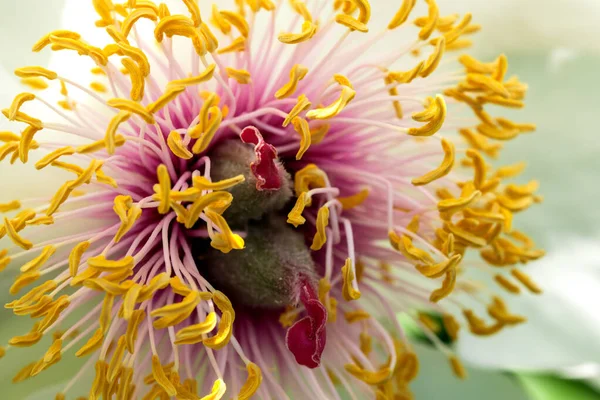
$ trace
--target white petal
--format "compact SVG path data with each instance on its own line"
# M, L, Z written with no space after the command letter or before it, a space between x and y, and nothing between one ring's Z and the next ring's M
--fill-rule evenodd
M586 363L597 362L600 355L600 316L597 305L598 294L600 290L600 239L590 239L562 240L555 250L543 259L527 267L527 273L545 290L542 296L523 294L519 296L505 297L511 310L527 316L530 321L515 328L506 329L496 335L486 338L477 338L465 333L459 341L458 346L459 352L464 359L484 367L523 370L556 370L566 367L574 367Z
M440 352L422 345L416 345L416 351L419 359L420 371L415 381L410 386L416 399L447 399L478 400L484 398L488 400L524 400L528 399L517 381L506 375L501 373L468 368L468 379L463 381L455 377L445 356Z
M0 62L7 70L11 71L18 67L26 65L47 65L50 54L49 52L35 53L31 51L32 46L36 41L50 30L58 28L59 20L64 0L46 0L42 1L32 0L21 0L17 1L0 1L0 47L2 51Z

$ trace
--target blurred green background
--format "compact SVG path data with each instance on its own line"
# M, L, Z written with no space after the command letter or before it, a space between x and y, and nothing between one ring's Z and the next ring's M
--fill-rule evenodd
M527 177L535 177L542 182L541 193L546 197L543 205L535 207L520 217L520 227L534 237L550 254L570 251L562 244L582 238L600 238L600 209L597 205L600 196L600 129L597 122L600 117L600 0L501 1L467 0L437 0L443 12L473 10L475 21L484 24L484 30L476 40L475 54L492 60L500 52L506 52L510 62L510 73L516 74L530 86L526 110L515 112L515 120L538 123L538 131L507 144L502 160L507 163L528 160ZM579 337L565 334L559 345L564 353L577 344L579 351L589 345L588 359L582 359L582 365L573 364L564 370L539 366L540 371L507 371L492 362L472 363L469 368L470 378L464 383L452 377L445 358L424 343L418 346L422 372L413 387L417 399L508 399L561 400L600 399L600 393L593 390L599 372L600 354L597 343L587 343ZM47 65L50 52L30 53L30 47L41 35L60 26L60 19L64 0L0 0L0 66L9 71L19 66L31 64ZM17 354L10 354L0 362L0 381L3 385L1 399L48 399L55 390L50 386L30 396L32 384L44 386L63 379L75 370L77 366L66 366L48 371L42 379L19 385L8 384L14 372L10 359ZM399 0L371 0L374 11L373 22L386 21L399 4ZM596 246L598 261L589 266L591 284L597 285L597 297L588 299L592 308L600 304L600 280L597 275L600 264L600 247ZM518 352L520 348L516 342L514 349L510 344L499 348L488 346L469 359L493 358L504 352ZM0 315L0 335L14 329L13 320L7 321L8 313L3 311ZM565 274L578 266L578 255L575 251L571 262L560 266ZM570 320L552 320L553 325L577 324L577 314ZM600 342L600 330L583 335ZM530 329L522 335L544 335L543 330ZM542 298L538 307L547 307L552 319L551 304ZM3 189L0 198L13 197ZM461 349L462 355L470 349L466 346ZM561 280L561 271L557 272L555 279ZM566 379L567 375L586 379ZM590 316L582 311L582 319ZM600 311L593 316L600 320Z

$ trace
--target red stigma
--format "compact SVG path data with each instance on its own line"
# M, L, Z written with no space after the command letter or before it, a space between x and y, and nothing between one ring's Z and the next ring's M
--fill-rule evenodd
M300 288L300 299L304 306L308 315L298 321L288 329L286 336L286 346L291 351L295 358L297 363L312 368L319 367L321 358L326 342L326 331L327 311L325 307L319 300L314 290L307 280L302 280Z
M256 161L251 163L251 171L257 180L256 187L257 190L278 190L281 186L281 179L279 169L275 161L277 158L277 152L274 146L265 142L261 134L258 129L252 126L248 126L242 130L240 137L243 143L255 144Z

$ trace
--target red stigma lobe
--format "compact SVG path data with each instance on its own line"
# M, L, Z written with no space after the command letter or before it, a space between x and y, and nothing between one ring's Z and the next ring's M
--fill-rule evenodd
M300 299L306 309L307 315L298 321L288 329L286 336L286 346L291 351L295 358L297 363L312 368L319 367L321 358L326 342L326 331L327 311L325 307L319 300L312 286L305 280L303 279L300 290Z
M277 158L277 152L274 146L265 142L261 134L258 129L252 126L248 126L242 130L240 137L243 143L255 144L256 161L251 163L251 171L257 180L256 187L257 190L278 190L281 186L281 179L279 169L275 161Z

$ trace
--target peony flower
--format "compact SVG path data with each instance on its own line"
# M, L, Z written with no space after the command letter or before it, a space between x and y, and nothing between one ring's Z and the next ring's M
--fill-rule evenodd
M497 116L498 107L522 108L527 86L509 75L505 55L485 63L463 53L479 28L469 15L446 14L431 0L423 15L412 0L405 0L386 27L370 26L371 6L366 0L278 4L266 0L239 2L234 11L214 7L203 14L194 0L183 0L184 13L173 12L166 4L137 0L120 4L99 0L92 2L99 19L85 22L106 33L110 44L93 43L70 29L50 32L33 45L33 50L77 54L89 63L89 80L78 70L65 74L37 66L24 66L14 72L32 90L18 94L2 114L21 125L21 132L1 132L0 158L12 163L33 163L38 170L65 171L68 177L48 198L19 199L0 205L5 215L0 233L13 243L0 260L3 269L14 263L20 271L9 291L19 297L5 305L17 315L36 318L31 330L10 338L2 353L32 346L49 336L54 339L44 354L16 369L15 382L38 375L67 357L88 357L88 361L56 397L65 398L88 371L94 370L88 398L249 398L256 394L260 398L411 398L410 384L419 370L412 342L395 317L401 311L424 331L460 379L467 373L453 351L438 335L454 340L463 326L476 335L488 336L526 321L509 309L499 293L540 292L540 288L517 266L544 255L525 234L513 227L513 217L538 201L536 180L521 186L508 181L522 172L523 164L492 168L485 159L497 157L503 142L535 130L533 125ZM384 54L370 55L377 43L410 32L409 19L416 25L415 36ZM496 288L479 287L469 277L475 269L494 277ZM485 305L486 317L466 306L474 299ZM255 27L266 24L264 35ZM466 254L480 254L481 262Z

